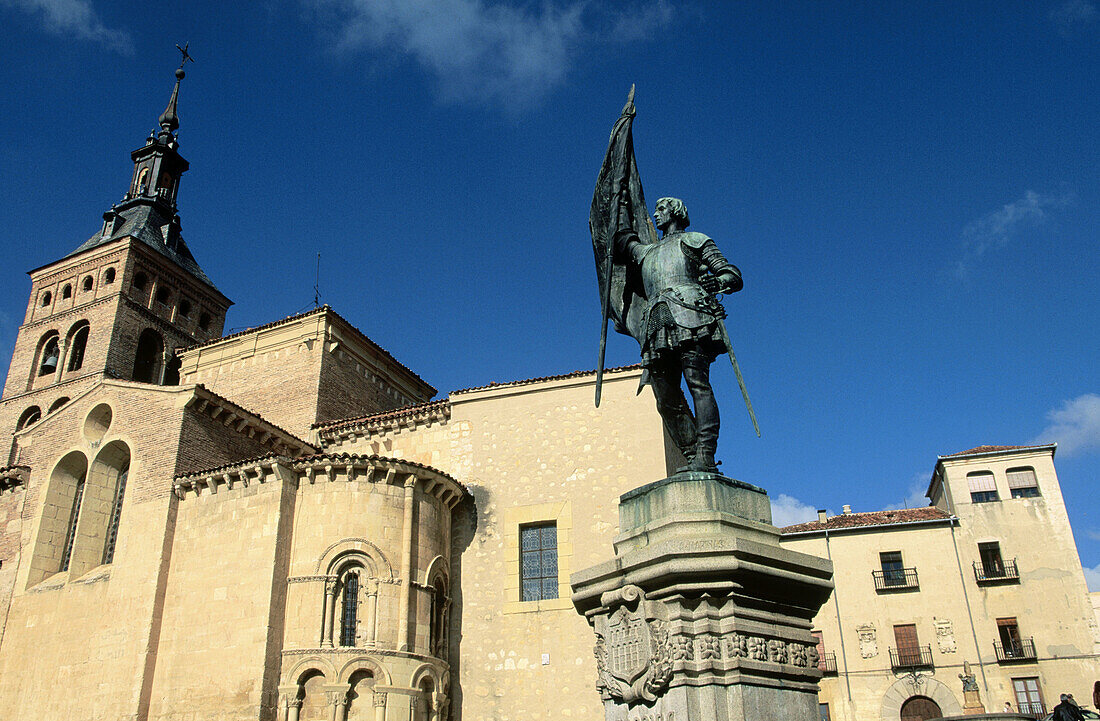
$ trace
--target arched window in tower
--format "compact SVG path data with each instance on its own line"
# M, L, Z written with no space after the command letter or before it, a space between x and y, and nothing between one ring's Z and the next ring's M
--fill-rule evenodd
M89 275L90 276L85 276L82 282L82 287L83 291L87 292L92 290L93 286L93 278Z
M46 291L41 298L41 306L45 307L49 306L52 300L52 295L50 291Z
M166 364L164 376L163 385L168 386L175 386L180 384L180 370L182 362L178 355L173 352L169 357Z
M156 292L156 298L157 302L163 304L167 304L171 298L171 294L169 289L164 287L159 287Z
M88 339L90 331L90 325L85 321L81 321L70 330L68 346L68 362L66 368L68 372L79 370L82 366L85 354Z
M149 168L146 167L141 170L134 187L134 194L144 194L148 186L148 180Z
M117 476L115 493L106 534L102 563L107 564L112 563L116 545L123 501L129 469L128 459L118 472Z
M70 398L66 396L62 396L53 402L48 408L47 413L53 413L70 400Z
M106 269L104 276L104 284L111 284L114 282L116 273L115 269L112 266Z
M62 298L67 299L71 297L72 293L72 286L69 284L65 284L62 289Z
M159 333L151 329L145 329L139 336L132 379L137 382L152 383L160 383L161 364L164 347L163 341Z
M211 317L209 313L205 313L200 314L199 321L198 323L201 330L205 331L209 330L210 325L211 321Z
M59 358L59 342L57 333L55 332L48 337L42 347L40 357L41 359L38 370L38 377L54 374L57 369Z
M132 282L133 286L136 290L143 291L147 285L148 279L145 273L140 271L135 274Z
M39 406L35 405L26 409L20 416L16 426L17 431L22 429L40 420L42 415Z
M179 303L178 310L179 308L179 315L183 317L189 317L191 312L192 307L190 302L187 298L182 298Z
M73 552L87 474L85 469L77 476L68 517L68 522L58 570L62 572L69 570Z

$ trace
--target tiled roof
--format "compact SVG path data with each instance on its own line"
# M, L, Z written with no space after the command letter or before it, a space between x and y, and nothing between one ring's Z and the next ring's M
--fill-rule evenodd
M326 304L314 309L250 328L199 343L179 350L178 352L189 352L196 349L212 345L248 334L290 323L315 314L328 313L341 321L370 346L378 351L397 366L403 369L414 378L435 393L436 389L431 386L412 370L393 357L390 353L373 341L347 320Z
M826 522L812 521L784 527L780 529L783 534L788 534L819 531L922 522L951 519L951 515L933 506L922 508L842 514L827 518Z
M442 411L449 409L450 403L446 398L441 400L411 405L387 411L355 417L313 424L313 428L325 432L348 426L367 425L423 414L428 414L437 410Z
M140 203L119 211L123 221L111 236L104 237L102 232L95 234L65 258L71 257L127 236L133 237L158 253L170 259L201 282L216 290L216 286L206 275L192 255L188 247L181 237L174 239L171 245L167 243L162 229L171 223L173 214L166 212L159 206Z
M557 380L594 375L596 370L583 370L557 375L545 376L513 381L497 382L491 382L484 385L452 391L451 396L492 388L499 388L513 386L519 386ZM604 374L620 373L641 368L641 363L605 369Z
M980 454L1014 450L1048 448L1050 444L1042 445L983 445L966 450L941 456L941 458L946 458Z

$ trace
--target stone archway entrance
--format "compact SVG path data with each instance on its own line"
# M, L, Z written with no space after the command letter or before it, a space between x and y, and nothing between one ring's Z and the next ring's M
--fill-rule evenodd
M938 719L942 717L942 713L940 707L932 699L922 696L913 696L906 701L902 706L900 712L900 717L901 721L928 721L931 719Z

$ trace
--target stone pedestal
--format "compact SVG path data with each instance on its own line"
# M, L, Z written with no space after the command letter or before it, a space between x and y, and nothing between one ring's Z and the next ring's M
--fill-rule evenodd
M572 575L573 604L592 626L596 634L597 688L604 702L606 721L819 721L817 685L821 675L810 623L832 590L832 566L827 560L779 548L779 531L771 525L770 503L764 490L714 473L682 473L628 492L620 498L620 534L614 541L615 558Z
M980 692L976 689L971 690L964 690L964 704L963 711L964 715L972 715L985 714L986 710L980 699Z

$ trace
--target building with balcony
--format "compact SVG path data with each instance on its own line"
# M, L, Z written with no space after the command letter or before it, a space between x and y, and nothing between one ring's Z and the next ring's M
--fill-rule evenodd
M834 564L835 592L816 620L820 658L835 656L835 672L824 663L820 697L823 719L846 720L932 718L928 713L961 714L963 697L959 675L968 661L987 711L1001 711L1006 701L1015 709L1041 716L1057 703L1060 693L1071 692L1083 703L1091 702L1093 685L1100 680L1100 635L1053 464L1055 445L982 447L937 458L928 489L930 507L854 514L847 506L842 514L784 528L783 546L829 558Z

